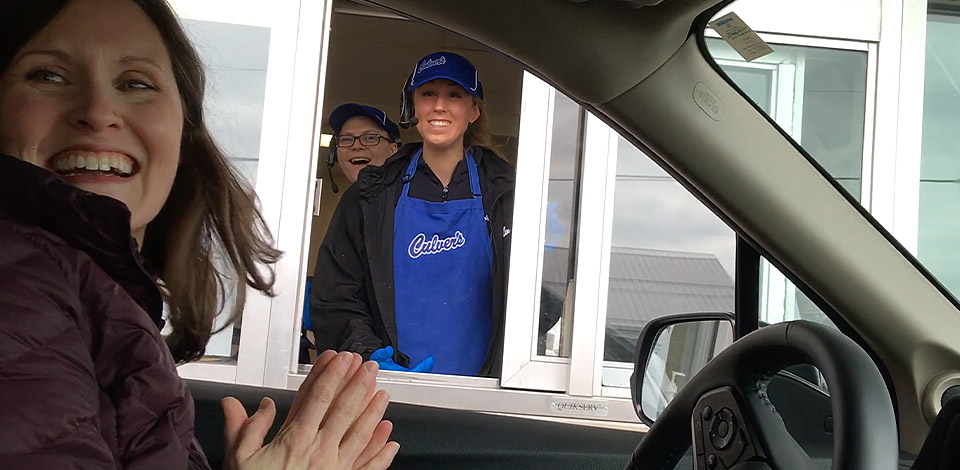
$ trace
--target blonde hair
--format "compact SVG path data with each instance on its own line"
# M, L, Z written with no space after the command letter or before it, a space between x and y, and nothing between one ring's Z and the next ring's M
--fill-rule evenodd
M479 118L469 125L464 135L464 146L471 146L480 147L496 155L501 159L506 160L502 152L499 147L494 145L489 127L489 123L484 108L484 102L481 98L473 97L474 104L478 106L480 113Z

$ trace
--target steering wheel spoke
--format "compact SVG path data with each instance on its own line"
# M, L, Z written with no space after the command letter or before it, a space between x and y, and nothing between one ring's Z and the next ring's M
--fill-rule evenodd
M747 420L741 410L735 389L731 387L723 387L706 393L698 401L691 419L695 452L695 470L728 470L741 463L761 458L756 449Z

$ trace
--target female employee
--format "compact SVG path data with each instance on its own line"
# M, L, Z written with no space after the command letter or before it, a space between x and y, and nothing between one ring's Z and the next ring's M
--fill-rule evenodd
M449 52L436 52L419 60L403 88L401 126L415 126L424 142L404 146L381 167L366 167L340 201L318 259L325 271L312 291L311 319L320 335L317 349L349 350L372 356L385 369L428 371L460 375L499 375L507 266L515 168L493 151L483 109L483 89L476 69L465 57Z

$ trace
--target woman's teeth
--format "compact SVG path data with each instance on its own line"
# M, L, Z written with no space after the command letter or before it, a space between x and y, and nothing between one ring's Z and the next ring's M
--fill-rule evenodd
M451 124L449 121L436 120L432 120L428 122L434 126L441 127L445 127Z
M98 156L71 154L66 154L55 158L54 163L54 168L61 173L72 173L78 170L92 171L113 172L122 176L128 176L132 174L134 165L132 161L126 156L113 155L107 156Z
M354 158L349 160L350 163L357 165L364 165L369 163L371 159L363 157L357 157L359 158Z

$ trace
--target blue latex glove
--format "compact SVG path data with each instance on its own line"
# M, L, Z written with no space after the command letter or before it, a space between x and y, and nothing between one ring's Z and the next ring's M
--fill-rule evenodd
M429 356L413 367L409 368L404 367L397 364L393 361L394 350L391 345L372 352L370 360L378 363L380 370L415 372L422 372L424 373L431 372L435 361L433 357Z

